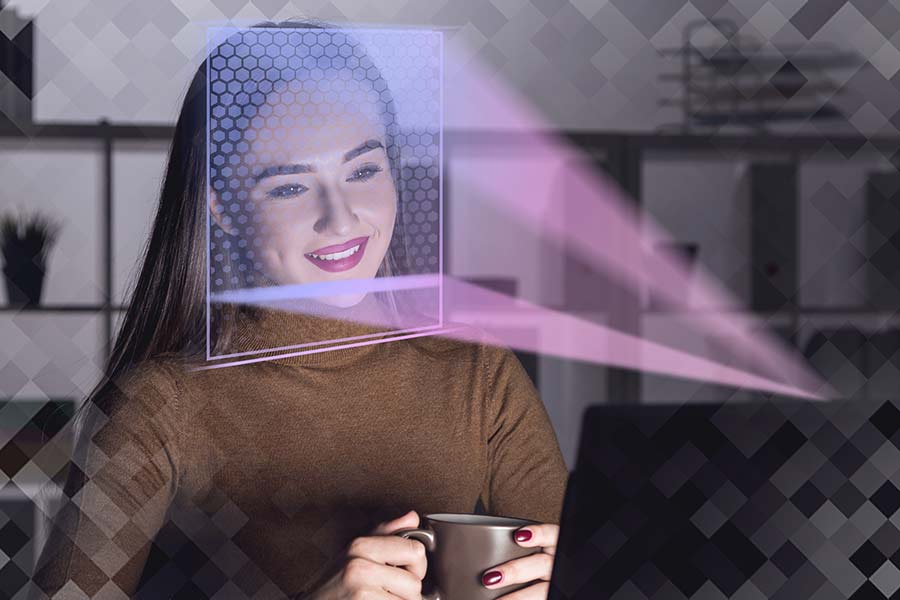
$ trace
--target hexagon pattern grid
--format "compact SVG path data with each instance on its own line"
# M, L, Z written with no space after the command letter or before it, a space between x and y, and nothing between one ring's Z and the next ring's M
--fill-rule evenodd
M274 285L266 276L258 252L270 230L255 208L251 193L262 164L287 164L291 148L285 140L290 128L317 128L329 119L348 127L364 123L372 115L362 106L372 104L384 129L387 154L398 195L397 212L389 250L393 263L393 275L440 274L441 68L442 32L410 29L304 29L253 27L240 29L210 28L210 58L208 66L210 182L220 200L223 226L209 222L210 289L211 295ZM341 341L328 339L296 339L295 345ZM237 236L226 234L227 227L236 227ZM440 290L434 287L434 305Z

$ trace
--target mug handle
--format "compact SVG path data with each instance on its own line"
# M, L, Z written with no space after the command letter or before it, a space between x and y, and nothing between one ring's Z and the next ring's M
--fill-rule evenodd
M434 532L428 529L422 529L415 528L411 529L402 529L393 534L408 539L412 539L421 542L429 552L434 552L436 545L436 541ZM422 600L441 600L439 590L436 590L430 594L423 595Z

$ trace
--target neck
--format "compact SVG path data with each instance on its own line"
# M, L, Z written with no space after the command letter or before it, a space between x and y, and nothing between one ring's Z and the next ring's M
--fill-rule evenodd
M359 303L346 307L339 307L305 299L299 300L286 300L255 306L238 317L234 325L235 333L231 347L220 353L225 355L238 354L249 356L268 353L275 350L313 348L333 345L342 342L373 338L396 328L396 320L378 298L368 293Z

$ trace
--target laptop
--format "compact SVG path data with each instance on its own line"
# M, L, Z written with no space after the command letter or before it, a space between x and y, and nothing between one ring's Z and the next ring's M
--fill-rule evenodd
M645 405L596 405L584 413L577 461L567 488L549 598L553 600L767 598L790 600L813 598L900 598L900 412L894 402L856 401L817 402L771 400L717 404Z

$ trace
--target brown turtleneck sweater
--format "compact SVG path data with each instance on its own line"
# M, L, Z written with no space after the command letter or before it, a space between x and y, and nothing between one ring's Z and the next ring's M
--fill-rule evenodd
M95 408L77 446L63 498L33 582L52 598L203 598L281 598L309 591L338 569L341 553L354 537L367 535L377 523L416 509L420 516L440 512L473 512L479 499L488 513L558 523L568 473L545 408L518 360L509 349L486 344L429 336L209 370L192 370L192 362L159 359L140 365L120 381L105 413ZM241 319L234 350L246 352L314 340L372 334L372 327L348 321L295 315L269 309L259 317Z

